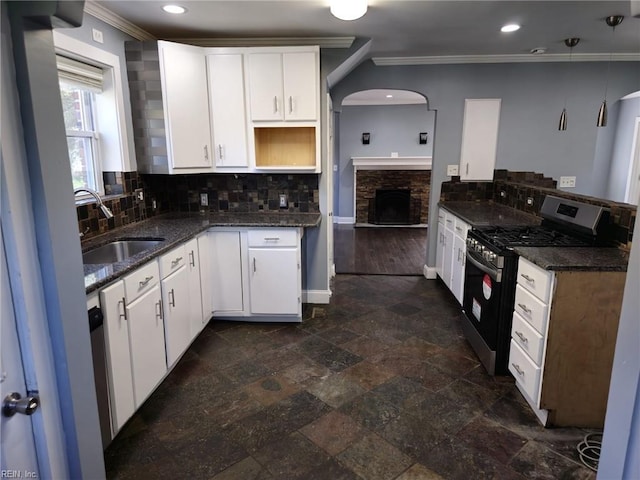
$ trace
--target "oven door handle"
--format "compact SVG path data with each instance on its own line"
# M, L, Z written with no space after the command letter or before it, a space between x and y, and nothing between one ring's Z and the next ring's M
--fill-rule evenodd
M477 268L491 277L495 282L500 283L502 279L502 271L493 269L481 263L470 255L467 251L467 260L473 265Z

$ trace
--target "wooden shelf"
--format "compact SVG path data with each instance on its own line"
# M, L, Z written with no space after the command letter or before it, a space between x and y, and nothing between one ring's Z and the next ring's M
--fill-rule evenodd
M316 132L315 127L254 127L255 145L255 160L256 168L267 167L303 167L312 168L316 166Z

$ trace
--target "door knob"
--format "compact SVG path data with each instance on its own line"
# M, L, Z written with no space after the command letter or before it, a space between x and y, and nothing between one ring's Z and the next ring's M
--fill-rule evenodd
M20 413L26 415L32 415L37 409L39 405L39 400L38 396L32 396L30 395L24 398L17 392L13 392L5 397L2 407L2 412L4 416L9 417L13 416L16 413Z

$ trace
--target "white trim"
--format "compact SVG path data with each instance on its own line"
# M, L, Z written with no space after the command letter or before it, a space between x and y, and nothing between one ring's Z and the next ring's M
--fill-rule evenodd
M172 38L171 41L202 47L245 47L268 46L318 46L321 48L349 48L356 37L265 37L211 38L205 37L203 38Z
M630 160L629 161L629 171L624 200L627 203L637 205L639 201L638 195L640 192L640 117L636 117L635 120Z
M332 223L339 224L355 224L355 217L342 217L334 216L334 222Z
M431 170L432 166L432 156L403 156L401 157L351 157L355 171L360 170Z
M87 0L84 5L84 12L108 24L138 40L155 40L156 37L134 24L92 0Z
M326 290L302 290L302 303L323 304L329 304L332 293L330 289Z
M372 57L372 61L377 66L420 65L451 64L504 63L529 63L552 62L565 62L569 61L569 54L516 54L512 55L464 55L397 57ZM615 53L613 54L594 53L590 54L573 54L571 58L571 62L584 62L631 61L631 62L640 61L640 54L634 53Z
M437 279L437 271L436 267L430 267L426 265L424 265L423 270L423 274L426 279Z
M106 78L109 70L112 74L112 79L105 78L105 91L110 79L113 81L114 102L116 113L116 127L119 134L118 145L114 148L120 151L115 155L120 157L115 160L102 157L101 171L133 171L137 169L133 147L127 134L124 95L123 77L121 71L120 58L116 55L65 35L58 31L53 30L53 35L56 52L62 52L75 57L93 61L108 70L103 72Z

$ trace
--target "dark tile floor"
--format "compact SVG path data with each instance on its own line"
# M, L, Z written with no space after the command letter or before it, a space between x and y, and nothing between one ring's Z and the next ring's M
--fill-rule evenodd
M579 464L575 447L587 432L572 428L543 429L515 388L510 377L488 377L460 332L458 304L440 282L417 277L337 275L331 305L306 305L303 324L259 324L210 322L166 380L132 418L105 452L108 478L134 479L175 478L226 480L361 479L595 479L595 474Z

